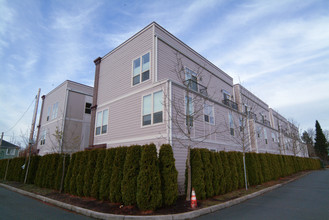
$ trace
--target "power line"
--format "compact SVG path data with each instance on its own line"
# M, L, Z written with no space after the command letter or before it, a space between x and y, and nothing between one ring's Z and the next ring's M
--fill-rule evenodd
M13 126L4 133L6 133L13 129L14 127L15 129L15 127L21 120L25 115L32 105L34 103L35 99L35 97L27 109L19 119L14 125L15 126Z

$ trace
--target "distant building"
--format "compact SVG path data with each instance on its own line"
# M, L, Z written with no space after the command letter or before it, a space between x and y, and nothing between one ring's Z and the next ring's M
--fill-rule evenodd
M88 146L91 116L91 109L93 93L93 89L92 87L67 80L54 89L46 95L42 96L42 102L37 137L37 149L40 155L58 152L61 152L61 147L62 145L63 152L70 153L82 150Z
M0 159L5 159L17 157L19 153L20 147L4 140L2 140L0 147Z
M171 34L157 23L153 22L103 57L94 61L96 65L92 114L92 122L89 145L96 147L104 146L108 148L126 145L154 143L159 148L161 144L167 143L172 145L176 162L176 167L179 173L178 178L181 193L183 190L187 153L187 146L207 148L213 151L243 151L241 139L247 144L245 151L251 152L285 154L293 154L287 148L293 126L277 113L270 109L268 105L240 85L233 85L233 78ZM241 133L245 134L246 138L241 138ZM308 155L299 153L297 155L304 156ZM243 118L248 118L243 123Z

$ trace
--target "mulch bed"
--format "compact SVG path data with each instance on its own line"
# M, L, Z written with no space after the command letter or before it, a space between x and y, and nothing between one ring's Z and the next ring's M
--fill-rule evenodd
M194 210L190 208L190 202L185 202L185 196L180 196L177 201L176 204L170 207L166 207L160 208L155 211L151 212L145 212L141 211L135 206L124 206L121 204L115 203L111 203L107 201L100 201L93 198L80 197L58 192L54 190L44 189L39 188L33 185L25 185L21 183L15 182L10 182L6 181L5 184L28 191L53 199L66 203L92 210L99 212L115 214L130 215L158 215L175 214L182 213ZM209 206L222 203L245 195L255 192L268 187L294 179L308 172L301 172L287 177L281 178L279 180L267 182L261 185L249 187L248 192L244 189L237 190L233 192L223 195L217 196L204 200L198 200L198 208L208 207Z

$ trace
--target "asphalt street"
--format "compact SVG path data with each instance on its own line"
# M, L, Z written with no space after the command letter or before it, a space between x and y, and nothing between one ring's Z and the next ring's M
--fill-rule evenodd
M82 220L93 219L88 217L74 213L42 202L38 200L20 194L6 189L0 186L0 220L22 220L20 219L28 220L46 220L44 219L50 220L54 219L58 220Z
M247 219L264 219L268 220L273 219L277 220L290 219L288 220L295 219L301 220L306 219L315 219L320 220L322 219L329 220L329 169L316 171L309 174L301 178L275 190L267 193L263 195L226 209L220 210L216 212L196 218L199 220L224 219Z

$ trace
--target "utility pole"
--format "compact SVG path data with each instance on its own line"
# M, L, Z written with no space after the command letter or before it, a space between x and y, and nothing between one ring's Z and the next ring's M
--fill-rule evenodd
M33 115L31 128L29 141L28 150L28 162L25 175L24 184L26 183L29 169L31 153L34 142L33 140L35 125L37 115L38 105L40 96L40 92L41 90L39 87L38 93L36 97L35 107L34 108L34 113Z

